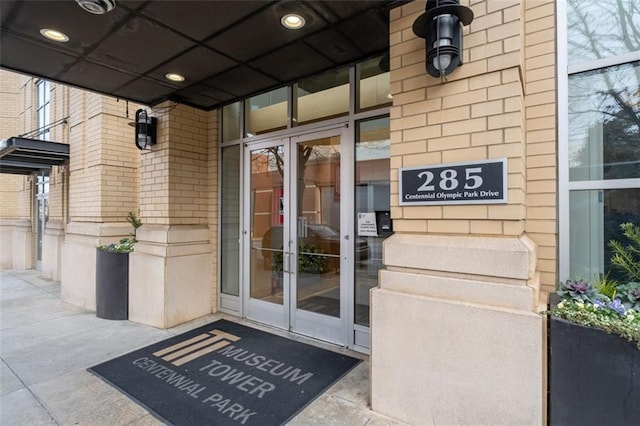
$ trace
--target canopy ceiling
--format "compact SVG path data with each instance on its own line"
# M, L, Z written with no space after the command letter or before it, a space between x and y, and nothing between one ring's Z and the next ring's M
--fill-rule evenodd
M295 0L261 1L145 1L117 0L116 8L103 15L94 15L80 8L75 1L37 1L1 0L0 5L0 67L149 105L171 100L208 110L235 99L260 92L340 65L352 63L388 49L389 29L388 10L406 0L378 1ZM282 16L293 11L306 19L306 26L300 30L288 30L281 25ZM70 36L67 43L52 42L39 35L44 27L61 31ZM172 83L164 77L168 72L179 73L187 77L183 83Z

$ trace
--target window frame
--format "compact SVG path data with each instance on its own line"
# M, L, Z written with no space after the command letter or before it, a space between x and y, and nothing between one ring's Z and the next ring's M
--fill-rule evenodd
M601 70L615 66L640 61L640 51L631 52L569 65L568 60L568 0L558 0L556 5L557 19L557 83L557 118L558 128L557 133L558 185L558 282L575 277L570 277L570 195L572 191L589 190L624 189L633 189L640 188L640 178L581 181L569 181L569 80L570 76L592 71Z

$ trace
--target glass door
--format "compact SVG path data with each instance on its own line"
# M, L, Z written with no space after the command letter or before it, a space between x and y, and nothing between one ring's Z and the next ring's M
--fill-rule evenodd
M246 149L245 164L247 191L245 191L245 227L245 248L250 252L245 254L245 259L249 259L245 285L245 305L244 313L247 318L281 328L289 329L289 281L291 252L290 247L288 201L285 197L285 186L288 194L290 169L288 165L290 153L288 140L283 139L250 145Z
M341 199L341 188L344 184L342 143L342 129L288 138L247 146L246 165L248 190L246 194L246 222L248 226L245 246L250 251L245 295L245 317L329 342L347 344L349 309L348 279L349 257L349 220L344 214L345 201Z
M35 219L35 229L36 269L42 270L43 248L43 238L49 214L49 177L48 172L41 172L36 175L36 188L35 211L34 217Z

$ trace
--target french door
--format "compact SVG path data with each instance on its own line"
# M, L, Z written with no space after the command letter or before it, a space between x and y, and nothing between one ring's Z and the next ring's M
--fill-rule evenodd
M352 283L352 249L349 234L352 203L341 198L341 188L348 188L348 174L341 169L347 165L349 154L344 142L348 136L342 128L327 131L254 143L245 146L245 184L244 241L246 265L244 271L244 315L250 319L319 339L339 344L346 344L351 324L347 319L352 317L349 301L353 299Z

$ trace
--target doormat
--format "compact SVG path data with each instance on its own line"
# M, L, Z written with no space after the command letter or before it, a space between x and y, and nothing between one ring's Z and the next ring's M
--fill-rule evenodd
M279 425L287 422L329 387L359 363L358 359L287 339L225 320L219 320L212 323L89 368L89 370L143 406L162 421L175 425Z

